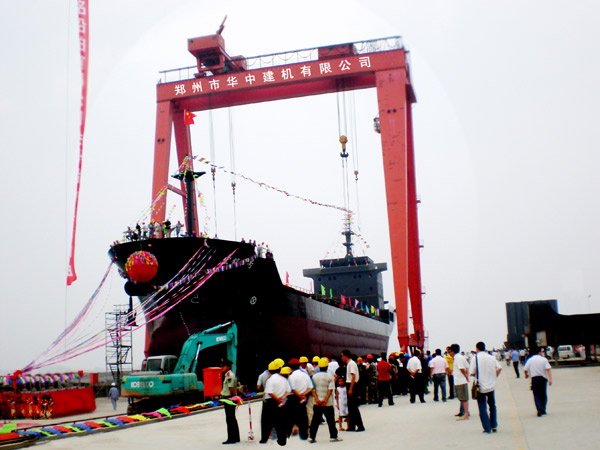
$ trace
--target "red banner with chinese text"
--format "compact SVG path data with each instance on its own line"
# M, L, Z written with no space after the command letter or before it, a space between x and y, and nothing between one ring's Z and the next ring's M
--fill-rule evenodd
M81 105L81 116L79 142L79 158L74 212L71 247L67 276L67 286L71 285L77 278L74 265L75 243L81 177L82 167L83 145L86 115L87 91L88 64L89 42L89 15L88 0L77 0L78 11L79 46L81 61L82 82Z

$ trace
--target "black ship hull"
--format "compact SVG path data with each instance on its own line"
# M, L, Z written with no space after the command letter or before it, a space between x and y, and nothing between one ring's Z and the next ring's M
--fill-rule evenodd
M145 250L154 254L158 261L158 272L153 280L145 284L127 283L126 290L132 295L138 295L141 301L153 291L155 286L167 283L201 247L209 249L215 254L210 261L220 261L232 254L230 260L251 260L247 264L214 273L200 288L161 317L147 325L146 356L178 354L189 335L228 321L235 321L238 328L238 377L241 383L253 387L259 374L275 358L288 359L301 356L337 356L346 348L359 355L386 351L393 324L387 319L373 318L361 313L345 309L333 301L315 297L282 284L274 259L256 258L254 247L249 244L222 240L186 237L182 238L156 239L119 244L111 248L109 254L122 271L129 255L136 251ZM199 377L201 368L218 364L219 350L217 348L202 354L198 367Z

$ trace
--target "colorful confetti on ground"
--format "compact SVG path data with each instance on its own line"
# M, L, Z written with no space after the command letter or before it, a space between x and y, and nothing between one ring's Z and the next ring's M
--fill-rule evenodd
M44 426L33 426L21 429L14 423L4 424L0 430L0 448L9 443L29 442L33 440L41 440L83 435L98 432L112 431L132 426L153 423L157 421L169 420L212 410L222 407L224 403L241 405L245 402L261 398L263 394L255 392L227 399L223 399L188 405L176 405L165 408L161 408L155 411L132 415L124 415L102 418L98 418L70 423L64 422L60 424Z

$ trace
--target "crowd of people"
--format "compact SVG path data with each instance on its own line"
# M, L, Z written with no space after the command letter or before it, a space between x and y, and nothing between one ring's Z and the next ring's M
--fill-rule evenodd
M138 222L133 229L129 225L124 232L124 237L126 241L135 241L148 239L169 238L174 236L179 237L184 235L184 225L178 220L176 224L173 226L169 219L168 219L161 223L152 220L147 224L143 221L141 225Z
M129 242L150 239L158 239L185 236L185 226L178 220L176 224L172 225L171 220L167 219L161 223L152 220L147 224L144 222L135 224L135 227L128 226L123 233L125 241ZM269 259L273 259L273 254L268 245L263 242L259 244L254 240L246 241L243 237L241 242L252 245L257 256L261 258ZM201 237L207 237L206 233L201 233ZM214 239L218 239L217 234Z
M484 433L495 433L498 428L495 394L496 381L502 369L500 363L502 357L487 351L483 342L477 342L475 351L468 354L461 352L458 344L449 345L444 353L438 348L433 354L416 349L411 353L398 353L358 356L345 349L339 357L313 357L312 362L305 356L291 359L286 363L281 359L274 359L257 379L257 391L264 391L261 419L260 443L267 443L271 436L283 447L296 429L300 439L316 442L319 425L326 421L331 442L341 441L338 431L361 432L366 430L359 408L362 404L394 405L394 396L408 396L410 403L426 403L425 396L432 388L434 403L456 398L460 401L456 421L470 420L469 398L476 400ZM543 353L534 351L524 367L525 377L531 377L534 401L539 417L545 414L547 401L546 386L552 383L550 366ZM228 437L224 444L240 442L234 408L226 409ZM223 393L224 397L234 385L231 379L231 364L227 363ZM471 394L468 388L471 381Z

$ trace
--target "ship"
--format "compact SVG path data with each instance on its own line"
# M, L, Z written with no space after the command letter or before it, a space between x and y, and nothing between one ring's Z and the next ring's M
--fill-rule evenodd
M369 257L355 257L349 251L344 258L320 260L318 268L305 270L305 275L313 279L320 290L318 294L306 292L283 283L273 256L253 243L204 237L184 236L158 239L144 239L114 244L107 253L127 279L126 263L132 254L142 251L152 254L158 263L156 275L147 282L141 283L126 279L125 290L129 295L138 297L147 315L156 305L156 301L146 301L159 294L163 310L168 310L157 319L146 323L146 357L160 355L178 355L189 335L229 321L236 322L238 329L238 378L243 385L253 386L258 376L274 358L281 358L287 361L293 357L308 356L339 357L342 350L347 349L358 355L385 353L394 323L394 314L384 307L381 274L387 268L385 263L375 264ZM207 279L190 295L180 302L178 291L180 284L172 281L197 255L210 255L200 269ZM202 354L197 366L197 374L201 380L203 368L217 365L221 356L218 347ZM194 277L195 273L188 273L181 279L188 280Z

